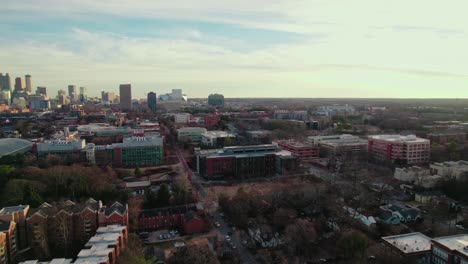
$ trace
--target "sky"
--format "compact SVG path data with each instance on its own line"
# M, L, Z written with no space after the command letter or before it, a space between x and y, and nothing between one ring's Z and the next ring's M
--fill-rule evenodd
M49 95L55 95L58 89L65 89L70 84L87 87L90 96L98 96L103 89L117 91L120 83L132 83L133 97L141 98L151 91L162 94L178 87L191 98L207 97L211 93L221 93L228 97L286 97L433 98L468 98L468 20L466 16L467 0L352 0L183 0L2 0L0 6L0 72L9 72L13 77L31 74L34 86L47 86Z

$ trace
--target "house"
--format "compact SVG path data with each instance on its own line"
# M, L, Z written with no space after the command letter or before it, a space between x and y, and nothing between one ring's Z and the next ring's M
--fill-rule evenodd
M396 215L394 215L391 211L387 210L379 209L379 211L377 217L378 221L386 224L393 225L397 225L401 223L400 218Z
M406 223L410 222L421 221L422 219L420 212L418 209L412 207L396 204L387 204L389 205L381 206L380 208L387 211L392 213L392 215L397 217L400 221L401 222Z

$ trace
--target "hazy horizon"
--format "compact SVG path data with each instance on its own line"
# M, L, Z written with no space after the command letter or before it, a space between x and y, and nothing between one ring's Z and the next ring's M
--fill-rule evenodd
M118 91L119 83L132 83L133 98L144 98L149 91L163 94L179 87L190 98L205 98L211 93L222 93L228 98L446 98L468 98L468 36L464 8L467 4L460 0L445 2L361 0L347 2L335 0L281 1L241 1L224 2L205 0L194 2L137 0L139 1L43 0L39 6L34 0L13 1L7 0L0 7L0 16L2 41L0 45L0 73L10 73L12 78L32 74L33 86L47 86L49 95L54 96L60 88L66 90L68 84L88 87L89 96L99 96L102 90Z

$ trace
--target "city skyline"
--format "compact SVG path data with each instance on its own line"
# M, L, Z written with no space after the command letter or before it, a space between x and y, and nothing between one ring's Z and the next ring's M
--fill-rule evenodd
M98 96L102 90L117 91L120 83L131 83L134 98L145 98L149 90L161 94L176 88L182 89L190 98L203 98L212 93L220 93L228 97L300 97L317 98L321 97L398 98L468 98L468 55L464 50L468 41L468 21L464 18L463 1L455 0L450 4L399 0L391 2L360 0L352 3L340 1L258 1L254 3L245 1L222 3L206 0L198 3L139 1L130 6L122 0L108 2L47 0L40 8L31 0L20 1L6 1L0 8L0 20L3 26L0 30L4 40L0 45L0 59L3 73L9 72L12 79L31 74L34 86L46 86L50 96L71 84L88 87L89 96Z

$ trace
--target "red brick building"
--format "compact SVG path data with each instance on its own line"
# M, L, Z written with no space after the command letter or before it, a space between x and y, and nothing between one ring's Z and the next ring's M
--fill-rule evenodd
M50 254L51 247L56 251L61 251L66 255L74 255L95 233L99 226L106 226L112 224L128 225L128 211L127 207L119 203L115 203L108 207L102 205L102 202L90 199L82 204L77 204L71 201L67 201L61 204L53 205L45 203L36 209L31 209L26 220L29 245L35 254L41 258L47 258Z
M1 233L5 234L6 240L6 254L11 263L15 263L18 250L18 244L17 227L16 223L13 221L8 222L0 221L0 233Z
M376 135L368 137L368 153L370 158L374 160L384 162L399 163L402 165L406 165L421 164L429 162L430 152L430 140L419 138L413 135L406 136L398 135Z
M26 217L29 211L29 205L20 205L18 206L5 207L0 210L0 220L8 223L12 221L15 222L17 231L18 249L24 249L27 245L26 219Z
M458 235L448 236L436 238L432 239L432 244L431 248L432 252L432 263L441 264L463 264L468 263L468 234L460 234Z
M309 143L296 141L294 140L281 140L279 141L274 141L273 144L277 144L280 149L290 151L297 159L302 160L318 158L319 157L319 153L320 147Z
M200 216L204 213L197 206L196 204L192 204L188 205L146 210L141 211L139 218L139 231L147 231L163 229L178 229L187 234L199 233L204 231L206 227L205 222Z
M210 129L214 128L218 124L220 120L220 116L217 114L211 114L213 115L208 115L204 116L204 124L205 128Z
M5 264L9 263L8 255L7 242L6 234L1 232L0 233L0 264Z

